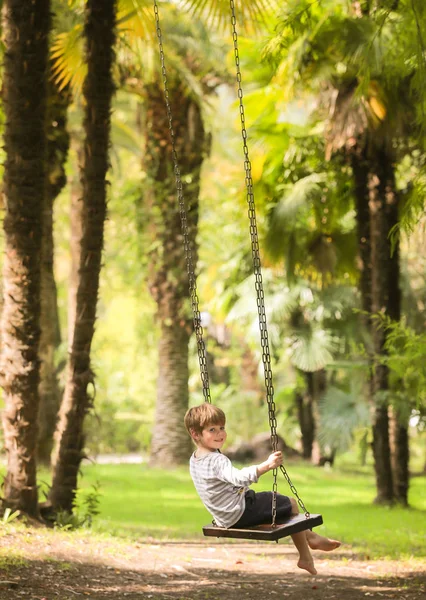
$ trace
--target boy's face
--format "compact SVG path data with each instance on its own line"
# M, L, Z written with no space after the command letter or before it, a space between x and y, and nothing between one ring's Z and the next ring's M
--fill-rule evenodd
M203 429L202 434L194 434L193 437L197 445L197 446L209 451L214 451L222 448L226 440L227 436L225 428L225 425L218 425L210 424Z

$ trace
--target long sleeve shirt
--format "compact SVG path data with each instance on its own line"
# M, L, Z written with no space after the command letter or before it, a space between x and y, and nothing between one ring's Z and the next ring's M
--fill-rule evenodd
M211 452L198 458L193 454L190 459L190 473L200 498L218 526L229 528L239 520L245 509L245 493L251 484L258 481L257 470L256 466L247 467L240 470L235 468L227 457L219 452Z

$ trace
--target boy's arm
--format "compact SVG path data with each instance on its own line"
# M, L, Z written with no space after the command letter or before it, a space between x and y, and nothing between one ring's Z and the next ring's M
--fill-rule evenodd
M253 483L257 482L258 478L265 473L275 468L280 464L282 464L282 452L275 452L269 456L267 460L258 465L254 465L240 469L235 468L227 457L222 454L217 454L215 457L215 467L216 476L221 480L236 486L248 486Z
M239 469L233 466L229 458L222 454L218 454L214 456L213 468L215 475L219 480L230 484L237 487L247 487L258 481L257 468L255 465Z

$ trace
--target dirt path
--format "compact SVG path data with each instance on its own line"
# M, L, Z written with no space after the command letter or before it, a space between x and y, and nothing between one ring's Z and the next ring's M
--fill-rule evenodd
M111 538L93 536L88 532L75 534L33 529L12 529L0 532L0 600L72 600L87 598L95 600L166 600L261 600L269 598L296 600L358 600L362 599L391 600L420 600L425 598L426 566L419 561L409 562L356 560L348 549L332 554L315 552L318 575L313 577L295 568L296 557L292 546L287 543L274 544L218 542L213 544L209 541L175 543L171 542L131 543Z

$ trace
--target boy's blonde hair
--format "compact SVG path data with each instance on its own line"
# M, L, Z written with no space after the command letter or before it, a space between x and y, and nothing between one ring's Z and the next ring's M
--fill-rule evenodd
M206 426L211 424L215 425L224 426L226 422L225 413L218 407L207 402L197 406L193 407L186 412L184 419L184 424L190 436L192 431L197 434L201 435L203 430Z

